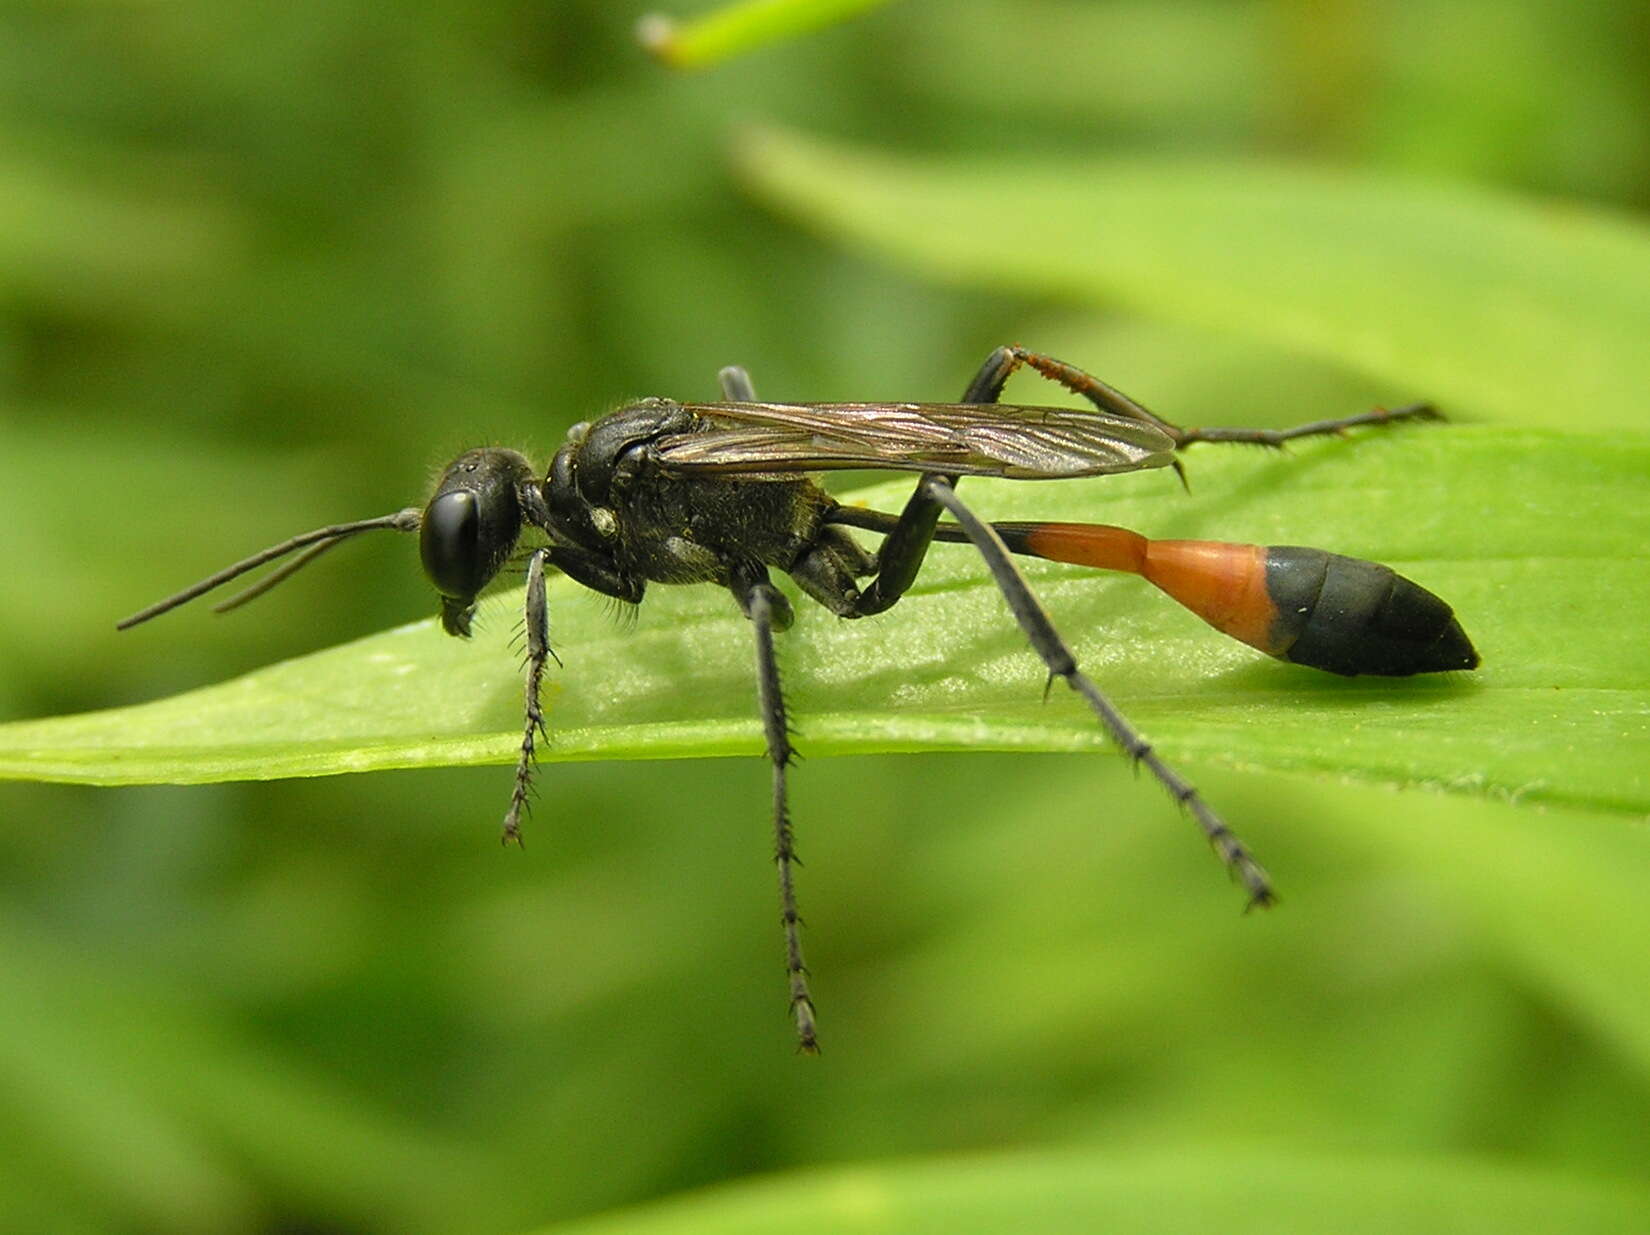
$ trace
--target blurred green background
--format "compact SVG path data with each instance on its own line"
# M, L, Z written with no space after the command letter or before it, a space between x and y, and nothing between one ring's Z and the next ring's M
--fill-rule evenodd
M859 1175L787 1178L745 1199L749 1229L956 1229L943 1199L989 1192L1022 1229L1364 1229L1321 1208L1403 1200L1417 1229L1632 1229L1650 1140L1650 991L1628 980L1649 926L1650 847L1619 818L1188 767L1289 883L1283 910L1249 920L1162 797L1113 757L968 754L813 760L792 778L825 1057L794 1059L784 1011L760 759L548 765L532 848L500 855L492 832L506 772L489 767L179 789L0 785L0 1226L17 1231L504 1232L549 1225L760 1173L852 1165ZM459 447L496 441L546 457L569 424L638 394L709 397L719 365L747 363L764 394L812 399L953 398L992 345L1019 340L1093 367L1166 411L1220 401L1193 419L1283 423L1427 393L1208 330L932 279L803 226L744 182L732 150L746 125L776 125L889 152L1082 158L1131 153L1256 154L1594 202L1633 214L1650 204L1650 13L1636 3L908 1L694 76L660 69L633 42L639 6L608 3L6 3L0 9L0 627L0 720L154 699L427 614L431 602L405 544L357 545L233 621L179 620L116 639L111 619L280 535L405 504ZM667 1205L647 1229L733 1229L733 1221ZM1001 260L1037 235L1034 201Z

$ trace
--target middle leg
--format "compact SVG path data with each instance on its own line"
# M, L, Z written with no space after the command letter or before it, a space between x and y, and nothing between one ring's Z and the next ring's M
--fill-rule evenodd
M772 772L772 806L775 847L774 860L778 877L791 1011L797 1028L799 1050L805 1053L818 1053L816 1020L800 940L801 919L796 902L794 866L798 864L788 806L787 773L794 756L774 645L774 632L789 627L792 615L790 604L772 584L764 567L736 568L730 583L736 599L753 625L756 644L758 700Z

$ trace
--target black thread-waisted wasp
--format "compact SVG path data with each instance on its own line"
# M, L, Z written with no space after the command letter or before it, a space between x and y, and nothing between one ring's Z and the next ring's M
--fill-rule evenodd
M571 429L542 481L523 455L500 447L469 450L448 465L425 507L319 529L265 549L119 622L122 630L168 611L264 564L299 554L217 608L230 609L262 593L345 539L368 530L419 532L423 569L439 594L441 626L451 635L468 636L476 602L530 530L545 541L526 560L524 729L503 837L519 844L539 739L549 740L539 690L550 659L545 571L553 568L596 592L635 605L650 583L715 583L729 589L755 631L758 708L772 768L772 813L791 1010L803 1051L817 1050L815 1015L800 942L786 776L794 755L773 638L792 624L793 608L769 577L775 568L790 576L802 592L842 618L866 617L892 607L912 584L933 541L972 543L1044 666L1084 698L1111 739L1191 814L1254 906L1274 900L1270 879L1238 837L1084 674L1011 559L1013 553L1141 575L1213 626L1275 657L1339 674L1404 675L1475 668L1479 657L1446 602L1385 566L1312 548L1153 540L1119 527L1049 522L987 523L960 501L955 488L963 475L1053 480L1182 465L1175 453L1196 442L1239 442L1278 447L1293 439L1437 415L1424 403L1276 430L1178 428L1079 368L1011 346L993 351L957 403L760 403L744 369L721 371L722 403L645 399ZM914 493L898 515L839 504L811 476L836 469L889 469L922 473ZM999 404L1006 380L1023 365L1087 399L1093 411ZM884 536L874 555L848 534L851 527Z

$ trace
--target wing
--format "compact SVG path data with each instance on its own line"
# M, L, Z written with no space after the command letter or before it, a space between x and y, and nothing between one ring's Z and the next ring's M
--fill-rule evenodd
M655 440L651 451L659 465L673 471L780 474L845 469L881 469L1034 479L1088 476L1166 466L1172 459L1175 442L1160 429L1144 422L1097 411L990 404L883 403L793 404L725 402L681 405L701 421L696 430Z

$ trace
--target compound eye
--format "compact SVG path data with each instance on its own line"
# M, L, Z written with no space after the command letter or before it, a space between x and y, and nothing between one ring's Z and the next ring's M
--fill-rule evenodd
M438 495L430 502L423 515L420 533L421 558L426 573L440 595L465 600L473 599L486 584L486 562L479 546L480 524L477 496L473 491L456 490Z

